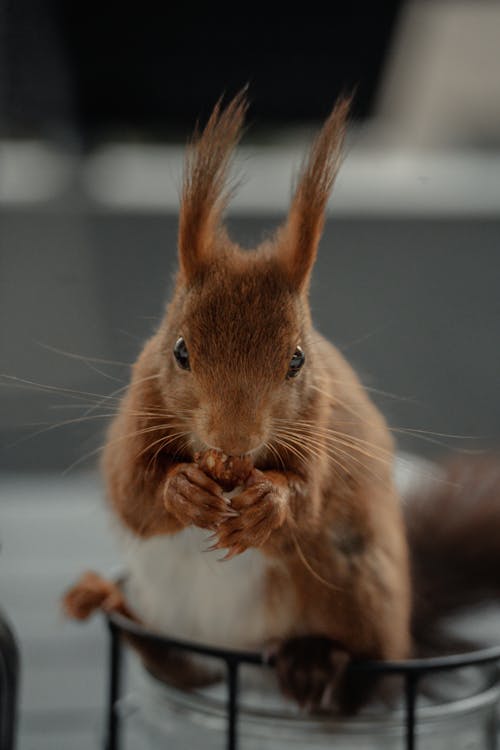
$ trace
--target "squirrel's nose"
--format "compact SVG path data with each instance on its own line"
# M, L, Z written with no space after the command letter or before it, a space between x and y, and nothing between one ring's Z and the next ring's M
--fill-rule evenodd
M259 448L262 443L260 436L252 433L244 434L224 434L212 432L207 435L206 443L214 447L226 454L232 456L240 456L251 452Z
M264 440L264 433L262 420L249 405L243 402L238 409L230 409L227 404L223 405L206 415L206 419L199 426L199 436L211 447L216 447L228 455L237 456L252 452L261 446ZM235 402L229 402L230 405Z
M216 446L224 453L230 456L241 456L251 452L258 448L260 445L260 441L245 436L237 440L223 440L216 441L212 444Z

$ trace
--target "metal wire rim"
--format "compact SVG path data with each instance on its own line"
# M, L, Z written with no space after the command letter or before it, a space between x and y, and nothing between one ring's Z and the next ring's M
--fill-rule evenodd
M467 652L445 656L420 658L395 661L381 661L369 660L354 662L347 668L351 670L387 674L419 674L460 668L470 666L476 666L500 661L500 646L494 646ZM107 619L119 629L129 633L163 645L198 654L243 663L266 666L272 666L272 662L266 658L264 654L260 652L246 650L224 649L219 647L209 646L188 640L172 638L150 630L143 626L116 612L106 614Z

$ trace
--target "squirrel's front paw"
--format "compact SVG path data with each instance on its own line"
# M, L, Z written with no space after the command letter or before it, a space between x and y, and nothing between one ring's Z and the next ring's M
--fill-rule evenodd
M275 667L279 684L283 693L309 711L325 710L332 709L339 686L343 680L350 658L349 654L327 637L296 637L285 641L270 655Z
M223 496L221 487L209 477L195 464L183 463L176 466L170 471L165 484L163 497L165 508L184 526L194 525L205 529L216 530L222 522L237 515L231 510Z
M217 529L217 543L213 545L211 549L228 549L227 555L222 559L227 560L251 547L260 547L266 543L273 531L283 525L287 512L288 485L285 478L277 472L269 472L265 473L258 470L253 470L243 491L231 499L231 508L237 512L238 516L223 521Z

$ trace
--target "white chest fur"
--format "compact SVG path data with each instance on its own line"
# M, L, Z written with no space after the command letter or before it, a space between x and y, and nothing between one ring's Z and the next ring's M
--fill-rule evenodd
M151 627L170 635L233 648L260 647L271 637L276 637L276 614L270 613L266 595L266 574L270 564L259 551L249 550L227 562L220 562L223 551L206 552L208 532L195 528L188 528L176 534L143 540L126 535L125 544L129 582L127 586L129 603ZM284 606L290 596L285 596Z

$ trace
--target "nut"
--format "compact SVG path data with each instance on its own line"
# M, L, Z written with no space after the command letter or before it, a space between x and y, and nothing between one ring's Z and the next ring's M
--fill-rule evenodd
M236 487L243 485L253 469L253 462L250 457L240 456L229 456L212 448L203 452L197 452L194 457L195 461L202 470L218 483L226 491L230 491Z

